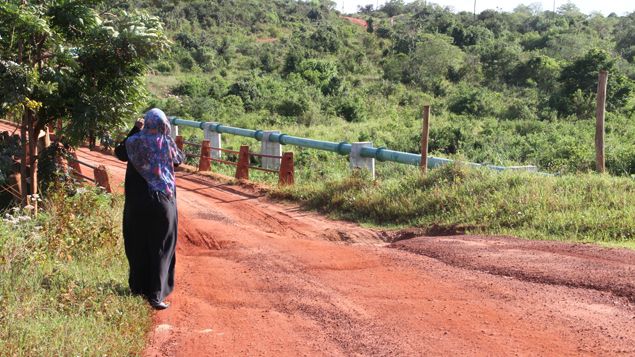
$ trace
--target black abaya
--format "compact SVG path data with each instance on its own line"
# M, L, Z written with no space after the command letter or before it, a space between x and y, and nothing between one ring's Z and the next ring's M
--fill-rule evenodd
M174 284L175 250L177 238L177 226L178 222L176 202L176 193L169 197L161 192L150 192L146 181L137 171L132 164L128 161L125 180L125 199L123 219L123 231L125 250L130 269L129 284L131 291L136 294L143 294L152 302L161 302L173 290ZM115 154L119 160L127 162L128 156L124 140L115 148ZM127 136L129 137L140 130L135 126Z

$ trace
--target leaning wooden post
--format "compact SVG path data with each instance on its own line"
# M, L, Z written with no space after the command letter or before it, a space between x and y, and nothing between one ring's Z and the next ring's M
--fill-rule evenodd
M16 198L20 199L22 195L21 177L19 172L17 172L9 176L8 181L10 187L17 193L19 197Z
M103 164L94 169L95 184L100 187L104 188L107 193L112 193L111 178L109 173L107 169Z
M47 126L49 125L45 126L43 130L44 130L43 144L45 149L51 146L51 140L49 126Z
M430 105L425 105L423 111L423 119L421 141L421 154L420 169L423 174L427 173L428 166L427 163L428 150L429 138L429 127Z
M181 135L177 135L175 139L175 143L178 149L182 151L183 151L184 144L184 140L182 136Z
M600 173L605 173L605 159L604 136L605 131L604 127L605 121L605 113L608 72L605 70L601 70L599 74L598 88L597 90L596 113L596 131L595 136L596 158L596 170Z
M210 161L210 156L211 150L210 141L208 140L203 140L202 142L199 163L199 168L198 166L199 171L210 171L211 164Z
M282 156L281 163L279 171L279 185L294 185L294 160L292 152L285 152Z
M240 147L238 164L236 169L235 178L241 180L249 180L249 163L250 157L249 150L249 146L244 145Z

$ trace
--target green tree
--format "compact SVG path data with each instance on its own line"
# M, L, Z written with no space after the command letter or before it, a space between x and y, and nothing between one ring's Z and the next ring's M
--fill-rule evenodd
M553 91L557 84L561 69L560 64L554 59L548 56L540 54L535 54L526 61L521 63L517 66L512 79L515 84L521 86L535 86L546 91Z
M477 46L477 52L480 56L480 60L482 64L484 74L489 86L493 88L500 88L503 83L508 83L515 68L519 62L519 58L522 50L518 44L512 42L500 41L493 41L481 46Z
M66 120L66 137L72 145L101 130L119 126L138 112L144 103L144 87L142 81L149 59L155 58L167 48L168 42L158 19L143 13L127 13L116 7L106 7L109 2L97 0L40 0L36 1L11 0L0 2L0 114L13 113L21 116L22 160L22 185L27 188L26 176L31 178L31 193L37 193L37 137L41 130L48 124L57 119ZM23 193L25 203L27 189ZM30 170L27 176L27 166Z
M405 9L405 5L403 0L388 0L380 9L381 11L386 13L389 17L392 17L401 14Z
M634 92L633 83L630 79L619 73L616 67L616 60L606 51L594 49L589 51L584 57L573 62L564 68L560 77L560 81L562 85L560 92L554 94L553 102L560 113L567 114L575 114L580 113L576 104L588 102L588 98L593 96L597 89L598 74L600 70L608 70L609 76L607 95L607 110L612 111L619 110L625 107Z
M620 19L619 23L616 26L615 34L616 44L616 48L622 56L623 58L632 63L635 62L635 12L624 18Z
M405 74L404 82L410 82L415 83L424 90L432 90L443 80L447 78L450 70L456 71L463 63L464 53L457 47L453 45L451 37L443 35L424 34L419 37L417 44L417 48L410 58Z

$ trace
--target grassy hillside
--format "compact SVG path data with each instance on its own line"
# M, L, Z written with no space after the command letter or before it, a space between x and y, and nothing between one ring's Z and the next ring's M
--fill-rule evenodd
M546 239L593 241L632 246L635 233L631 222L635 167L634 83L635 13L628 16L584 14L568 3L554 12L521 5L510 14L487 10L479 14L454 13L428 2L391 0L379 10L366 6L353 16L368 22L367 28L344 19L328 1L274 1L236 0L179 2L158 6L141 0L134 3L162 16L175 43L169 56L154 65L155 72L146 79L154 95L151 105L163 107L171 115L256 129L277 129L289 134L333 141L368 141L397 150L420 152L420 115L423 104L433 105L430 149L434 155L492 164L531 164L561 177L546 177L512 173L500 174L454 166L431 172L431 176L422 179L414 167L378 162L376 182L348 171L346 159L335 154L285 146L296 154L297 186L277 190L273 196L297 200L328 213L369 224L430 227ZM599 69L610 70L606 133L608 171L620 179L589 174L594 168L594 97ZM224 134L224 147L236 149L243 143L259 148L256 141ZM201 137L200 130L181 130L186 137ZM275 178L254 172L255 179L275 182ZM233 169L215 165L214 170L231 174Z
M368 28L351 23L337 12L329 1L274 1L236 0L157 3L145 1L129 1L162 17L174 43L167 57L154 64L155 73L146 80L155 97L150 104L164 108L169 114L206 121L212 120L243 127L271 129L328 140L373 141L376 145L418 153L420 108L426 103L434 106L430 148L434 154L493 164L535 164L542 170L557 173L587 172L593 168L593 137L594 95L599 68L610 70L607 134L607 165L611 174L628 176L635 173L635 129L633 125L633 100L635 14L623 17L581 14L572 4L564 5L555 13L521 5L512 14L486 10L482 14L453 13L431 3L391 1L378 10L365 7L356 17L369 22ZM229 146L237 146L240 139L227 138Z

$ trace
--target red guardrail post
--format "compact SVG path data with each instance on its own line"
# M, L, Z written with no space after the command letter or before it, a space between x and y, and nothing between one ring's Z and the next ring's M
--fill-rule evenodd
M239 156L239 160L236 171L235 178L241 180L239 179L249 180L249 163L250 157L249 150L249 146L244 145L240 147Z
M209 140L203 140L202 142L200 155L199 162L199 171L209 171L210 169L210 152L211 152L210 148L210 144Z
M111 180L110 175L107 169L104 165L101 165L94 169L94 172L95 184L100 187L103 187L107 193L112 193Z
M73 159L74 160L68 160L68 164L70 165L74 172L75 172L79 174L80 175L82 175L81 165L80 164L77 160L78 160L77 154L74 150L72 153L71 151L71 155Z
M183 151L184 141L183 137L181 135L177 135L175 139L175 143L178 149L182 151Z
M279 173L279 185L294 185L294 160L292 152L285 152L282 156L280 168Z

